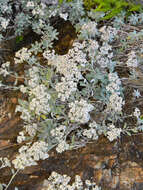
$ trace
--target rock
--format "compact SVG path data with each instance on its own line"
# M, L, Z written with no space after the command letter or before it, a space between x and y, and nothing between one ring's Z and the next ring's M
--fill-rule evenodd
M120 186L123 188L129 189L130 190L133 186L136 182L136 184L141 183L143 183L143 169L138 163L129 161L124 163L121 166L121 170L119 179L120 183Z

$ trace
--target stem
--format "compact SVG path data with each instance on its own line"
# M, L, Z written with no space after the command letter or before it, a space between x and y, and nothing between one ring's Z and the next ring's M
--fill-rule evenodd
M19 171L19 168L13 175L10 180L8 184L5 189L6 190L7 190L12 181Z

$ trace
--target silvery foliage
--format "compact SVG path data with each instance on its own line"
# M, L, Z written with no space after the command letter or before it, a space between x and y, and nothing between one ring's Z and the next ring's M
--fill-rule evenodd
M138 31L134 30L133 32L129 32L128 37L131 41L133 41L137 40L137 41L141 39L142 39L143 35L143 30Z
M89 18L97 20L95 21L97 22L98 21L105 16L105 13L100 11L101 12L95 12L94 9L90 9L92 10L88 11L88 13L87 13Z
M58 0L41 0L42 3L49 5L53 5L58 4Z
M16 21L15 28L16 26L15 34L20 36L23 32L23 30L25 27L26 25L27 29L30 25L31 23L31 17L28 15L24 15L26 14L22 12L20 13L16 16Z
M138 14L136 13L131 15L130 15L128 19L129 21L132 25L141 24L143 23L143 13Z
M69 19L72 23L73 24L74 24L80 20L85 14L85 12L83 6L83 1L79 0L74 0L68 5L69 7Z
M138 89L136 90L134 89L133 95L136 99L137 98L141 97L140 91Z
M129 18L130 23L134 25L136 25L139 21L138 15L136 14L133 15L133 13Z
M121 29L125 23L125 18L126 12L122 11L118 16L115 16L113 23L113 27L118 28L116 29Z

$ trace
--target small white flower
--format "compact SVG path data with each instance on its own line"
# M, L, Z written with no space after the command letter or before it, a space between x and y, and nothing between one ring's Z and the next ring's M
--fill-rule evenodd
M23 61L27 61L30 57L31 56L31 52L30 51L29 52L27 48L23 47L23 48L16 52L15 55L16 58L14 58L16 65L18 63L22 63Z
M69 149L70 148L69 144L65 143L67 142L63 140L62 139L56 148L56 150L58 153L62 153L64 151Z
M0 68L0 75L3 75L5 78L8 74L9 76L9 73L6 69Z
M60 127L56 127L56 128L51 130L51 132L50 132L53 137L54 137L59 141L65 136L66 126L62 125L58 126Z
M10 160L6 157L2 157L4 158L0 157L0 160L1 164L0 169L6 167L11 167L11 165Z
M98 138L98 136L96 132L96 129L92 128L90 129L84 129L83 134L83 136L85 136L90 139L97 140Z
M9 68L10 64L10 62L8 61L4 63L3 63L1 67L5 69Z
M36 8L38 9L33 9L32 12L33 15L37 15L44 16L44 11L40 8Z
M3 18L3 21L2 19L1 24L2 28L6 29L9 23L9 19L7 20Z
M118 31L117 32L116 28L112 28L110 25L108 28L105 26L101 27L99 30L102 34L101 35L101 39L104 41L108 42L109 41L113 41Z
M137 108L135 108L135 110L133 114L135 117L139 118L139 117L141 114L140 110Z
M86 123L90 120L90 116L89 112L93 110L94 108L94 106L90 104L89 104L83 99L82 99L79 101L72 102L69 104L70 110L68 115L71 121L82 123Z
M92 184L90 180L86 180L85 183L87 186L91 186L91 184Z
M119 137L121 132L122 132L122 129L120 128L116 128L112 123L109 127L109 131L107 131L107 137L111 142Z
M58 98L59 98L63 101L64 101L69 98L71 94L77 90L77 83L72 81L73 80L66 80L66 78L62 77L62 82L57 83L55 87L55 88L58 93Z
M28 88L23 85L20 85L20 90L22 93L26 93L27 89Z
M60 17L64 19L65 20L67 20L68 14L69 13L62 14L64 13L60 13Z
M84 24L83 23L82 30L87 32L91 37L94 37L98 32L97 27L97 23L93 22L94 21L90 21L88 22Z
M25 125L24 128L25 128L27 133L32 137L34 137L36 134L37 128L37 124L35 123L31 124L32 125L28 124L30 125Z
M24 133L24 131L20 131L22 132L19 132L19 136L17 136L17 142L20 143L24 141L25 141L26 136L25 138Z
M28 1L26 5L26 7L34 7L34 2L32 1Z
M113 92L115 93L112 93L109 99L109 104L107 104L107 110L113 111L114 110L116 112L121 112L122 111L122 107L125 103L125 101L123 101L122 97L120 97L117 93Z

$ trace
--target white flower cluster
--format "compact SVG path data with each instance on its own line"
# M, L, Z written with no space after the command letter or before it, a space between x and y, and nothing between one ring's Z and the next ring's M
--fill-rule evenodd
M112 48L107 42L106 43L105 41L100 49L100 53L103 55L107 55L107 57L111 58L112 56L112 54L108 54L110 50L111 52Z
M21 92L24 93L26 93L28 88L23 85L20 85L19 87Z
M77 64L74 60L73 58L72 58L67 54L68 55L60 56L57 58L59 60L55 61L56 67L57 72L63 75L64 75L65 78L69 81L69 80L73 80L77 81L82 78L81 72L79 70L77 66ZM69 52L73 53L72 51Z
M19 149L19 153L20 153L12 162L15 168L18 169L23 169L28 166L37 165L37 162L35 161L39 161L41 159L43 160L49 157L48 152L47 154L48 150L48 144L42 141L38 141L40 142L35 142L31 147L28 145L23 146Z
M21 142L25 141L26 137L25 136L25 131L20 131L18 136L17 137L17 143L21 143Z
M38 128L37 123L34 123L25 125L24 124L24 128L28 134L32 137L34 137L36 135L37 129Z
M77 101L77 100L74 102L69 103L69 106L70 110L68 114L69 117L72 122L86 123L90 120L90 116L89 112L93 110L94 108L94 106L90 104L89 104L83 99L79 100L81 101Z
M131 51L128 55L128 59L126 63L127 66L129 67L136 68L138 65L138 61L136 55L137 54L133 51Z
M0 157L0 163L1 161L0 169L4 168L5 167L11 167L11 165L10 160L6 157Z
M50 132L53 137L54 137L59 141L65 136L66 126L62 125L58 126L60 127L56 127L56 128L51 130L51 132Z
M5 77L11 73L8 71L10 64L11 63L7 61L7 62L2 64L0 70L0 75L3 75Z
M122 111L122 107L125 103L126 102L122 100L124 99L117 94L118 93L115 93L111 94L111 95L109 99L109 104L107 106L107 110L113 111L119 113Z
M113 53L110 51L112 51L112 47L107 43L113 41L115 36L116 36L117 32L117 30L116 29L109 26L110 27L103 26L103 27L98 30L101 32L101 39L103 42L102 47L101 45L100 49L97 54L96 58L96 62L101 68L105 68L109 66L108 65L112 63Z
M8 19L3 18L5 17L0 17L0 23L3 29L6 29L8 25L10 20Z
M50 190L55 189L55 190L57 189L56 186L60 186L58 187L59 189L57 190L65 190L65 189L68 185L69 182L71 178L69 176L65 175L63 175L63 176L55 172L52 172L51 176L48 178L49 179L44 181L44 186L46 186L45 190Z
M25 121L30 122L31 120L31 116L29 112L28 107L27 109L22 106L18 105L17 104L15 111L16 112L21 112L22 114L20 116L21 119Z
M111 60L109 60L113 57L113 53L110 53L110 52L112 49L112 47L107 43L105 41L100 49L100 52L99 50L97 57L96 55L96 59L97 65L98 63L100 67L103 68L107 67Z
M30 8L34 7L34 2L32 1L28 1L26 5L26 7L30 7Z
M59 153L61 153L65 151L65 150L69 150L70 146L69 145L66 141L65 136L66 130L66 126L62 125L59 125L61 126L54 128L56 129L52 129L50 133L51 133L52 137L54 137L58 142L58 146L57 144L56 151Z
M34 66L28 70L27 78L28 77L31 79L29 80L28 81L28 86L31 88L33 88L37 86L37 84L39 84L39 82L38 82L40 77L39 76L39 72L40 72L38 67L36 66Z
M95 59L95 56L98 50L99 46L98 41L90 39L88 41L88 46L87 51L90 58Z
M141 114L140 110L137 108L135 108L135 110L133 114L135 117L139 118Z
M40 115L42 112L42 114L46 114L50 111L49 100L51 97L49 93L47 91L47 87L45 85L41 84L42 85L37 85L35 88L31 89L29 93L30 95L34 95L34 98L30 101L29 108L30 110L35 112L37 114L35 115Z
M14 60L16 64L20 63L24 63L23 62L28 60L30 58L31 54L30 50L29 52L27 48L23 47L23 48L16 52L15 55L16 59L15 57Z
M109 104L107 106L107 111L113 111L114 109L114 112L119 112L119 114L122 110L122 106L126 103L122 100L124 99L120 96L120 88L121 82L117 74L115 73L109 73L108 78L110 83L106 86L107 92L108 90L111 94L109 98Z
M72 178L66 175L62 175L57 173L53 171L49 178L47 179L49 180L44 180L43 186L42 190L101 190L101 188L96 185L96 183L89 181L91 180L86 180L85 182L86 186L84 189L83 185L83 181L82 181L80 176L78 175L75 176L75 180L70 186L69 183L71 179Z
M28 87L24 87L24 85L22 85L21 84L20 89L23 93L28 92L32 99L29 104L27 109L23 107L19 106L16 107L16 112L18 111L22 112L21 118L24 120L29 122L30 120L30 113L28 112L32 111L32 112L34 111L36 115L45 114L47 114L50 110L49 101L51 97L49 93L48 92L48 88L43 84L39 84L40 78L39 72L40 72L38 67L34 66L28 70L27 78L28 77L30 78L27 83Z
M101 190L101 187L97 186L95 182L91 182L90 180L86 180L85 183L87 187L83 190Z
M71 80L77 81L82 78L82 76L80 70L78 69L78 65L82 64L86 64L87 60L86 59L86 54L83 53L82 49L84 48L84 44L83 44L76 42L73 45L73 49L70 49L68 53L68 54L60 56L56 56L54 51L52 51L51 55L49 51L45 51L42 56L48 60L48 64L55 66L56 66L56 71L65 77L68 81Z
M106 27L108 26L104 26L102 27L98 30L102 33L101 38L103 41L110 42L114 40L115 36L116 36L118 31L117 30L117 29L110 26Z
M67 79L63 77L61 78L62 82L57 83L55 87L55 88L58 93L58 98L62 99L61 100L61 101L65 101L69 98L71 94L77 90L77 83L73 81L67 81Z
M65 150L69 150L70 149L70 145L64 140L61 140L57 146L56 149L57 152L60 153L64 152Z
M57 57L55 54L55 50L49 51L51 50L47 50L43 52L43 57L48 60L48 64L51 65L49 64L53 64L53 63Z
M108 129L107 133L107 137L111 142L119 137L120 137L120 132L121 134L122 130L121 128L117 128L112 124L111 124Z
M64 19L65 20L67 20L68 16L68 13L60 13L60 15L59 13L60 17Z
M83 34L84 32L88 34L90 38L95 37L95 36L98 32L97 27L97 23L93 22L94 21L90 21L82 25L81 29Z
M54 50L50 56L50 51L46 51L43 53L43 57L47 59L48 59L48 64L52 65L56 67L56 72L61 74L63 77L61 78L61 82L60 82L56 84L55 88L58 93L58 97L63 101L67 100L70 96L71 94L77 90L77 84L79 80L83 78L81 73L78 67L78 65L85 65L87 61L86 58L86 54L83 53L82 49L84 48L84 44L83 44L76 42L73 44L74 48L70 50L69 50L68 54L61 56L57 56L53 53L55 53Z
M97 128L97 124L95 121L89 124L90 129L84 129L83 134L82 132L83 136L85 136L90 139L97 140L98 139Z
M73 61L73 62L77 63L77 67L79 65L84 67L85 66L87 62L86 53L85 54L84 50L86 46L86 41L84 41L86 40L82 41L82 43L80 43L77 41L76 40L73 44L73 48L69 50L68 56L67 60L69 58L71 62L71 58Z
M119 93L121 82L121 81L117 74L118 73L110 73L109 72L108 77L110 83L106 86L106 90L112 93L117 92L119 94L121 93Z
M46 6L44 3L41 3L41 4L34 7L32 11L33 16L38 16L36 15L43 16L45 15L44 10Z
M19 135L17 137L17 142L20 143L26 140L26 136L25 136L27 131L28 135L31 135L29 136L34 137L36 134L37 130L38 126L37 128L37 123L33 123L31 124L24 125L24 127L23 127L25 130L19 132Z

